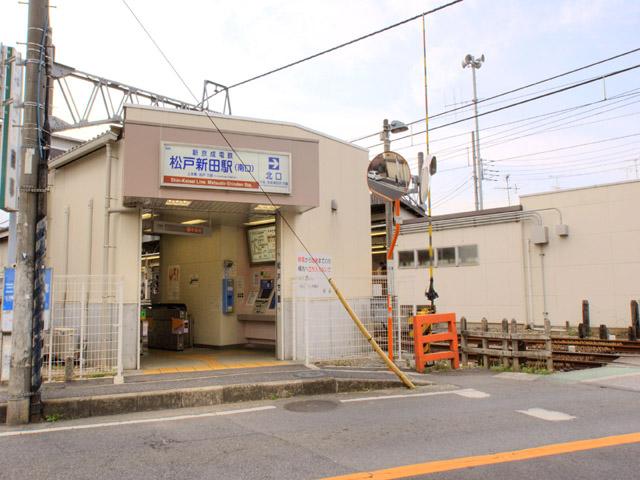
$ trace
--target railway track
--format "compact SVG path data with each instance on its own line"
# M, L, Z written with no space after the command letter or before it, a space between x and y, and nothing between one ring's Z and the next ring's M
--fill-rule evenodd
M603 340L590 338L584 339L569 337L554 337L552 341L552 355L554 366L557 370L566 370L599 367L613 362L622 355L635 354L640 355L640 342L636 342L624 340ZM544 340L525 340L530 349L544 348ZM470 335L467 340L480 346L481 338ZM501 348L501 341L490 341L488 346ZM474 354L469 356L473 358Z

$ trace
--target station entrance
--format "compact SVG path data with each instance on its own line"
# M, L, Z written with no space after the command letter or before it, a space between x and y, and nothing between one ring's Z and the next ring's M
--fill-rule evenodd
M278 302L276 257L278 248L276 219L274 209L267 205L244 207L246 212L217 212L189 210L185 201L182 207L142 211L142 221L140 267L140 370L146 374L176 373L279 365L276 359Z

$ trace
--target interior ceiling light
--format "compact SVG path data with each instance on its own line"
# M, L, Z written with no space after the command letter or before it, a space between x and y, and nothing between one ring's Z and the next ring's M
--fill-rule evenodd
M204 219L192 219L194 220L190 220L181 222L181 224L188 225L195 225L205 223L208 221Z
M253 207L253 211L260 212L275 212L278 208L277 206L264 204L258 204Z
M151 219L153 216L153 214L149 212L142 214L141 218L144 220Z
M188 200L169 199L165 201L165 205L170 206L176 206L187 207L191 205L192 201Z
M250 221L243 224L246 226L252 226L268 224L275 223L275 219L276 218L273 217L269 218Z

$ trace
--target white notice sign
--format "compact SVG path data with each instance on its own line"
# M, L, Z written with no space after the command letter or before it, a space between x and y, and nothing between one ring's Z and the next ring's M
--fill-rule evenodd
M314 298L325 298L332 297L334 293L325 276L331 277L332 273L332 257L329 255L314 255L312 259L307 253L298 253L297 258L297 266L296 295Z
M160 150L160 182L161 186L250 191L258 192L262 190L271 193L291 194L291 153L248 150L236 150L235 152L228 148L212 146L178 144L162 142Z

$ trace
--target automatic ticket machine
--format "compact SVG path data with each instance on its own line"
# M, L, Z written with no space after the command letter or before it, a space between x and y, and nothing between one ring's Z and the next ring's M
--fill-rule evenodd
M253 301L253 309L252 313L246 314L239 314L237 318L244 324L244 335L249 343L269 345L275 345L276 337L276 302L275 281L272 279L261 279L259 289Z

